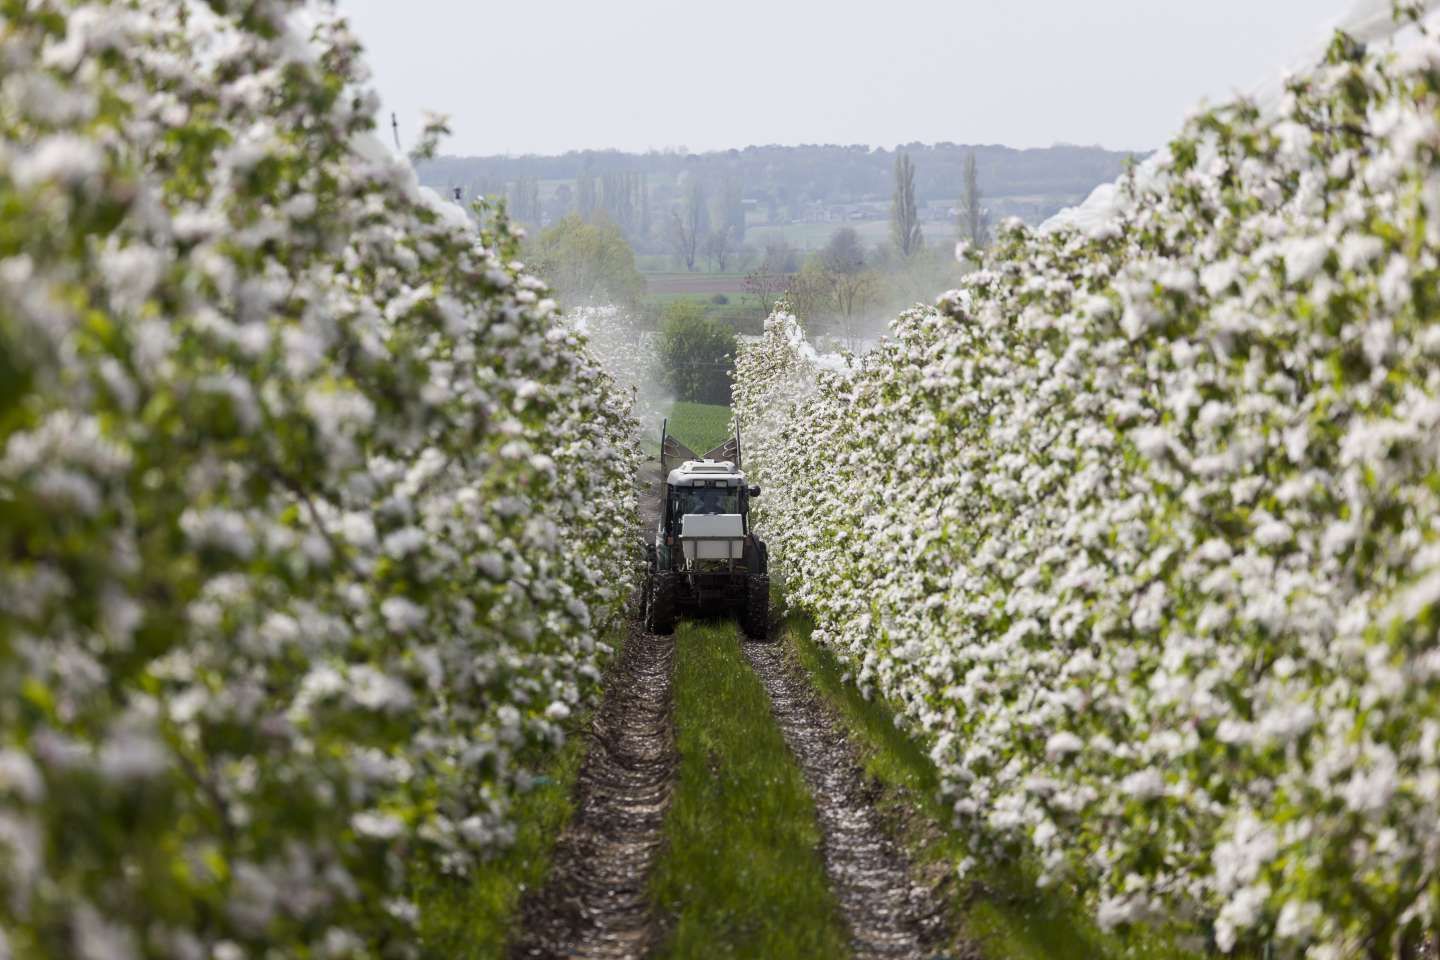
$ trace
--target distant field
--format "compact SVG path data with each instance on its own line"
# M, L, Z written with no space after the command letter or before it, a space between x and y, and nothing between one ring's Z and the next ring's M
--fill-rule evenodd
M642 273L663 273L674 270L675 258L668 254L653 254L637 253L635 257L637 269Z
M743 291L743 279L734 275L668 274L650 278L652 282L641 306L649 324L659 327L666 312L674 303L694 304L706 317L732 326L741 334L758 334L763 326L763 311L757 298ZM715 303L717 297L725 302Z
M731 410L729 406L704 404L676 401L670 414L669 433L700 456L723 443L728 438Z
M658 273L647 275L647 291L652 295L677 294L708 294L723 293L728 294L745 293L745 276L740 274Z
M769 238L782 238L801 250L817 250L823 248L837 229L847 226L854 228L865 246L869 247L890 241L890 222L885 220L788 224L752 227L747 231L746 244L762 249ZM954 224L946 222L922 223L922 230L927 243L942 243L948 248L957 240L957 230Z
M807 252L823 249L837 229L848 226L854 228L867 249L891 241L889 219L874 220L752 225L746 231L745 246L761 252L770 239L783 239L799 250ZM671 277L683 277L698 280L731 277L741 284L733 289L742 291L744 270L721 274L676 272L676 258L667 254L637 254L636 259L637 268L650 279L664 279L667 283ZM947 221L922 223L922 230L927 244L940 244L949 249L958 238L957 225ZM707 288L709 292L732 292L730 287ZM666 292L651 286L651 292Z

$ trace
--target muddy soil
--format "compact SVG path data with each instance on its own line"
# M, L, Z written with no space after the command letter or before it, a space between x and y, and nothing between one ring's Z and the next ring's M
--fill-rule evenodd
M872 958L926 958L949 939L944 909L928 885L916 882L906 855L890 835L877 809L852 746L799 669L787 661L782 644L744 643L743 651L771 697L773 712L787 744L798 761L816 804L822 836L821 854L831 886L849 926L857 960Z
M594 958L608 960L643 957L653 945L656 930L647 894L648 878L661 843L664 816L669 804L676 763L671 696L674 638L646 635L636 625L608 679L606 692L592 728L590 747L579 776L575 816L557 843L552 869L544 886L523 900L520 930L510 952L511 958Z

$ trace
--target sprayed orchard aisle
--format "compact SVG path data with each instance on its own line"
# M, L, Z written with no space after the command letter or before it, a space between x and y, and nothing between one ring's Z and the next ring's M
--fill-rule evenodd
M684 619L676 630L675 717L679 761L675 797L665 825L665 850L651 887L664 935L653 960L751 960L794 960L848 956L849 938L839 901L833 896L819 851L824 840L810 791L772 716L766 692L745 660L734 622L726 617Z
M633 630L610 678L577 787L575 817L557 842L550 878L522 903L511 958L607 958L722 956L805 957L815 955L897 958L926 957L947 935L942 909L926 886L914 882L905 855L889 837L844 734L826 715L806 676L786 661L780 645L744 644L729 623L683 623L673 639Z
M804 671L787 664L780 645L745 644L730 620L682 622L673 638L648 635L635 625L611 674L579 779L574 818L558 842L550 877L523 905L510 953L513 958L587 957L614 958L764 955L773 959L814 956L923 957L944 935L941 911L925 887L913 883L904 854L888 839L849 742L826 714ZM641 522L647 529L655 525L661 477L653 461L642 468Z

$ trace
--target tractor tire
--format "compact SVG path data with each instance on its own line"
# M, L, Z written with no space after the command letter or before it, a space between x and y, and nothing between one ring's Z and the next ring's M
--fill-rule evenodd
M646 608L647 612L646 625L647 632L657 635L668 635L674 632L677 615L677 592L678 586L676 574L668 572L657 572L650 577Z
M746 634L751 640L764 641L769 639L769 577L763 576L747 576L745 607L743 613L743 626Z

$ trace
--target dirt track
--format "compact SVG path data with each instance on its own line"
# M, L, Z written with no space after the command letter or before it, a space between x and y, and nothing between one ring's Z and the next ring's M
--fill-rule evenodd
M511 951L511 958L640 958L653 944L654 925L647 894L648 877L660 844L664 816L669 804L675 763L671 692L674 640L642 633L635 627L608 682L605 697L592 729L590 748L579 777L576 813L557 845L552 871L544 887L526 899L521 908L521 930Z
M946 936L942 909L927 887L913 883L907 857L885 830L849 743L831 719L804 676L787 662L781 644L743 644L744 652L771 697L774 714L790 751L796 756L815 801L823 839L821 852L830 884L849 925L857 958L925 958Z

